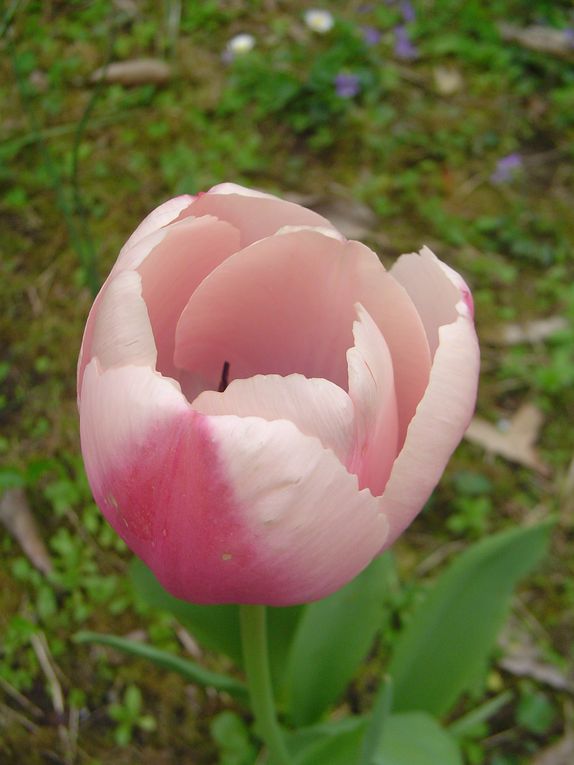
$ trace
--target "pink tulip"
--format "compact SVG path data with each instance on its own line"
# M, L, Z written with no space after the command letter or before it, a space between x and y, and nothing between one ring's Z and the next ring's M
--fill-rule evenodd
M479 362L470 291L461 277L425 248L418 254L403 255L388 273L368 246L346 239L321 215L280 198L225 183L195 197L181 196L161 205L144 220L125 245L92 308L84 334L78 372L82 451L95 500L113 527L173 595L192 602L285 605L320 599L347 583L400 535L422 508L464 432L474 409Z

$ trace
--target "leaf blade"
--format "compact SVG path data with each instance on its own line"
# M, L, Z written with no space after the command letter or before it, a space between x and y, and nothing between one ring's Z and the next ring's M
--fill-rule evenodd
M384 734L369 764L374 765L462 765L462 757L456 741L442 727L435 718L422 711L389 715L386 721ZM288 741L288 746L293 758L294 765L353 765L359 761L362 740L368 724L366 718L351 717L299 730Z
M351 679L356 669L367 653L382 622L385 597L393 565L391 557L387 554L376 559L355 579L340 590L327 598L309 605L303 613L291 649L288 666L289 687L288 692L289 713L297 726L309 725L319 719L328 706L336 700Z
M509 607L512 590L520 578L530 571L542 557L547 545L551 524L545 524L503 532L480 542L465 551L439 578L429 595L416 609L409 623L399 636L388 670L394 681L395 712L421 710L439 716L448 712L460 694L470 689L484 671L499 628Z
M247 699L247 689L244 684L233 678L206 669L194 662L182 658L144 643L123 638L113 635L84 631L80 631L74 636L74 640L79 643L91 643L103 645L119 650L130 655L145 659L164 669L175 672L190 681L205 686L212 687L243 699Z

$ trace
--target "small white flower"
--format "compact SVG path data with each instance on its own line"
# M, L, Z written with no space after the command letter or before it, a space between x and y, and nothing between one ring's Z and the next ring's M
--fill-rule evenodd
M253 35L246 33L242 33L235 36L227 43L226 50L233 55L241 55L247 53L253 49L256 41Z
M318 9L310 9L304 13L304 19L306 24L312 31L323 34L331 30L334 24L334 20L333 16L329 11Z

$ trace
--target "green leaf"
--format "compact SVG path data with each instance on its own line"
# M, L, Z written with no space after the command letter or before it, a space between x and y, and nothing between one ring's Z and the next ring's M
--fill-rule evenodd
M154 648L153 646L112 635L102 634L89 631L80 631L74 636L74 640L79 643L92 643L105 645L137 657L146 659L160 667L177 673L192 682L205 686L213 687L242 699L247 698L247 690L243 683L230 677L209 671L194 662L183 659L168 652Z
M541 736L548 732L556 720L556 709L552 703L545 694L539 692L526 695L522 698L517 706L516 713L516 721L520 726L528 731Z
M433 717L423 712L411 712L387 717L383 736L370 765L462 765L462 758L457 744ZM288 747L293 756L294 765L353 765L358 762L361 744L367 725L366 718L355 717L298 731L288 741Z
M241 668L243 664L238 605L197 605L175 598L165 591L153 574L140 559L135 558L130 565L130 578L137 593L150 606L167 611L177 618L206 648L226 654ZM283 686L288 654L296 628L304 607L297 606L281 608L267 608L267 622L271 672L274 685L278 691Z
M489 655L509 607L512 591L519 579L529 572L541 558L546 550L551 524L545 524L503 532L478 543L467 550L441 575L426 599L417 607L410 621L399 636L388 671L394 681L394 711L424 710L439 716L448 712L461 694L473 688L485 672Z
M393 694L391 678L387 676L383 680L376 697L375 702L367 723L365 733L363 737L359 765L372 765L373 760L376 753L380 747L392 707L392 696Z
M293 765L353 765L357 760L362 738L366 725L365 717L351 717L339 720L301 729L292 734L286 741L288 749L293 758Z
M210 724L210 731L213 739L218 746L219 754L219 765L252 765L256 758L256 752L250 740L248 729L242 719L236 714L227 710L217 715Z
M460 751L455 741L440 725L435 718L423 712L411 712L392 715L388 720L377 757L373 761L373 765L462 765L463 761Z
M382 622L385 597L393 567L392 558L387 554L374 560L369 567L356 578L336 593L307 607L302 616L293 642L288 665L288 699L290 715L297 726L308 725L318 720L329 705L336 701L365 657Z

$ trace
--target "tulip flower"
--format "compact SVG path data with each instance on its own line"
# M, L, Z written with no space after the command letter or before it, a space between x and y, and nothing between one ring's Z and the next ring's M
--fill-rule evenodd
M479 359L470 292L462 278L424 247L419 254L402 255L388 272L368 246L345 238L328 220L311 210L273 196L224 183L206 193L172 199L151 212L127 241L92 307L85 331L77 370L82 452L94 498L112 526L174 596L193 602L286 605L311 601L328 595L353 578L397 538L421 510L468 425L475 404Z

